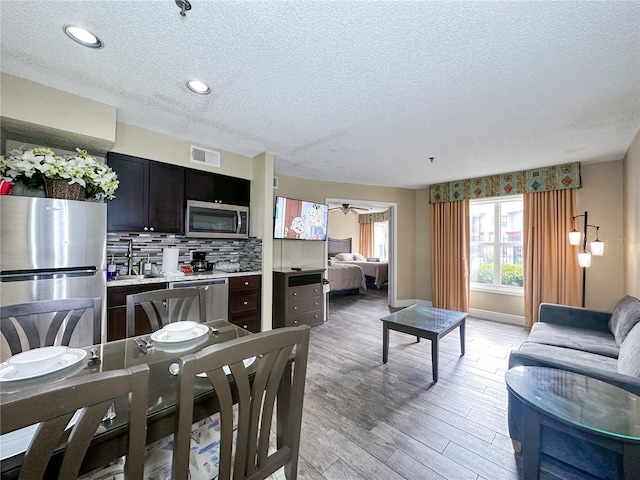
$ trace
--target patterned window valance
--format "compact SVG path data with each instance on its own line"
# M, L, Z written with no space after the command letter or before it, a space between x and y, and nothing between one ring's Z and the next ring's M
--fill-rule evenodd
M372 213L368 214L359 214L359 224L370 223L381 222L389 220L389 211L387 210L383 212Z
M430 185L430 203L436 203L510 195L576 188L581 188L580 166L579 162L508 173Z

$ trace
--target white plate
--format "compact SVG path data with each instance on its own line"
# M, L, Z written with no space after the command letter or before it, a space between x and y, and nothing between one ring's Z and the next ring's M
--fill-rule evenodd
M39 424L34 424L0 436L0 460L4 460L26 451L34 435ZM80 409L73 415L66 428L67 429L71 428L77 421L80 414Z
M245 368L246 368L252 364L253 364L256 358L255 356L247 359L244 359L243 361ZM226 364L224 367L223 365L223 370L226 375L230 375L231 373L230 369ZM202 373L197 374L198 377L206 377L206 373L202 371Z
M87 354L86 350L72 348L68 348L67 352L57 361L47 365L44 365L42 369L34 372L18 372L13 366L6 362L0 364L0 382L20 381L34 378L59 371L69 367L83 360Z
M44 346L46 347L35 348L13 355L7 359L7 363L11 364L15 368L24 372L36 372L41 370L44 366L57 363L64 354L68 352L68 347L64 346Z
M181 338L177 340L171 338L169 334L163 329L158 330L152 333L150 337L153 342L169 344L183 343L192 341L207 334L209 330L208 326L201 324L197 324L194 328L192 332L190 337L186 338Z
M191 349L198 345L207 342L207 336L201 336L195 338L184 341L168 343L157 342L154 346L155 349L171 353L178 353L190 350Z

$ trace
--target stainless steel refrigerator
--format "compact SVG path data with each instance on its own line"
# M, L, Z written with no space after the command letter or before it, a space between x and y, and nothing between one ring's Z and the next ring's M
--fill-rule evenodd
M100 203L1 195L0 200L0 302L2 306L40 300L87 297L102 297L102 340L106 341L106 244L106 204ZM89 312L86 312L71 339L71 346L92 345Z

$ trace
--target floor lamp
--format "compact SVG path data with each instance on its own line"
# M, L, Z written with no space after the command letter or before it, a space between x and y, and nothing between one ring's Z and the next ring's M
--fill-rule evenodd
M580 245L581 240L582 238L582 249L578 254L578 260L579 266L583 268L582 275L582 307L585 307L586 275L586 268L590 267L591 261L591 255L598 256L602 256L604 251L604 243L598 239L599 226L588 224L588 213L586 210L584 214L573 216L573 230L569 234L569 243L572 245ZM591 254L587 250L587 231L588 227L596 228L596 240L592 241L590 245ZM584 217L584 226L583 233L577 230L576 229L576 218L580 217Z

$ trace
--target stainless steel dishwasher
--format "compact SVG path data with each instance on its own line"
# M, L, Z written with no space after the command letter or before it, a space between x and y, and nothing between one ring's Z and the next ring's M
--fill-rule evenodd
M169 288L205 287L206 291L206 309L207 311L206 320L209 321L221 319L227 321L228 319L228 308L229 286L228 278L216 278L214 279L192 280L173 282L169 282ZM198 312L192 308L189 314L188 320L199 321Z

